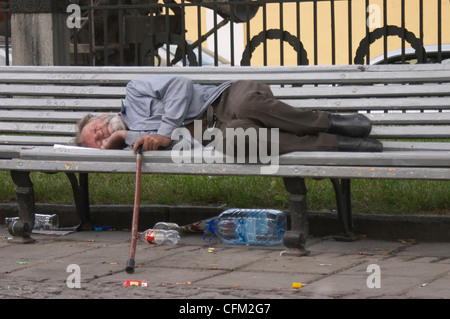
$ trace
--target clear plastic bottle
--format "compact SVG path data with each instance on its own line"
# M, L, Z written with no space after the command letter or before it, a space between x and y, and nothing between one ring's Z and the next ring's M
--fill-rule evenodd
M59 219L58 215L54 214L53 215L43 214L35 214L35 220L34 224L33 229L52 230L56 230L59 226ZM12 222L19 219L19 217L6 217L4 222L8 225Z
M170 222L159 222L154 225L153 229L173 230L180 232L181 228L178 224Z
M207 231L218 236L224 244L233 244L256 245L271 246L283 243L283 236L287 226L287 222L285 213L281 211L268 209L229 209L220 214L216 219L209 221Z
M138 239L142 241L150 244L163 245L176 245L180 241L180 237L179 232L175 230L155 229L149 229L141 233L138 233Z

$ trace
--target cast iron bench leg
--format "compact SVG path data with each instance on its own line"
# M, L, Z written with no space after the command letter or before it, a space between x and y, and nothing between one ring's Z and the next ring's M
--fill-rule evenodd
M33 243L36 241L31 238L31 233L34 226L35 216L35 201L33 184L29 176L30 172L15 171L11 171L11 176L17 187L16 190L16 194L18 209L19 220L10 224L8 229L11 235L16 236L13 242L20 243Z
M291 230L285 232L283 243L289 249L283 254L289 255L304 256L309 254L309 251L305 249L306 242L309 234L307 207L306 197L307 193L307 189L303 178L283 178L286 189L290 194L289 200L290 206Z
M88 173L79 173L79 180L74 173L66 173L72 187L76 209L77 214L80 220L80 225L77 230L91 230L90 207L89 198L88 177Z
M331 179L335 192L337 208L338 215L342 230L341 234L333 236L335 240L340 241L345 241L350 242L359 239L359 237L353 233L353 222L352 218L351 197L351 180L349 179Z

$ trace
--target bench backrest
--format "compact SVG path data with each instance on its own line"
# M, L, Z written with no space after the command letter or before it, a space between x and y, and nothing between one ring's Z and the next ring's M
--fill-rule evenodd
M200 68L150 67L32 67L23 66L0 67L0 145L37 145L42 146L69 143L74 135L76 122L87 113L116 113L120 110L121 100L125 95L125 86L130 80L153 74L176 74L190 78L198 83L217 84L230 79L235 80L242 79L259 81L270 84L276 97L295 107L338 112L366 112L375 124L371 135L376 138L401 140L434 139L440 141L450 139L450 65L440 64L419 64L417 65L343 66L248 67L204 67Z

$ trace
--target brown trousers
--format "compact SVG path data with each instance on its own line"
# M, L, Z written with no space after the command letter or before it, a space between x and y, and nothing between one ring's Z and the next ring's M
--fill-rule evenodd
M266 140L269 151L271 143L277 143L279 154L289 153L295 151L338 151L338 145L337 136L325 133L329 130L330 125L328 112L305 110L293 107L276 99L268 86L261 83L250 81L237 81L232 84L222 95L216 111L217 121L216 127L220 129L224 137L226 128L241 128L245 130L249 128L268 128L279 128L279 141L271 141L270 133L257 138Z

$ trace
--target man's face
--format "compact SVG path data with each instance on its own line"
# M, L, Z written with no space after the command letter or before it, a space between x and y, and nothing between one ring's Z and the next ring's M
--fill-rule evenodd
M81 137L84 146L95 148L101 148L105 140L106 140L115 132L119 130L124 130L125 126L119 116L112 115L110 116L103 116L95 118L85 125L81 133Z

